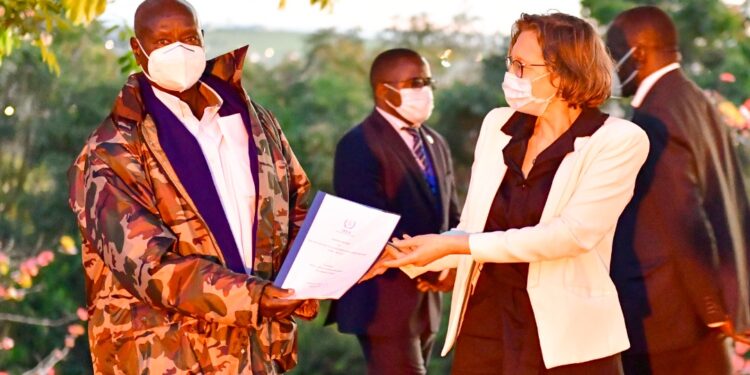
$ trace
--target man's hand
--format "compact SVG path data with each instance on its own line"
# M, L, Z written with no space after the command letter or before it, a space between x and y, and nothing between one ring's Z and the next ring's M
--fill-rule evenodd
M422 278L417 278L417 289L422 292L448 292L452 290L455 281L456 273L456 269L447 269L442 271L441 271L436 281L432 282Z
M303 300L285 299L294 295L294 291L289 289L283 289L269 284L264 289L260 301L259 313L263 317L278 319L284 318L289 316L305 301Z

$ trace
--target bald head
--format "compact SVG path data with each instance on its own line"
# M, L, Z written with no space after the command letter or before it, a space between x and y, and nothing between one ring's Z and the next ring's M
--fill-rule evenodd
M669 15L659 8L652 6L640 6L626 11L618 15L612 23L607 33L606 43L613 58L619 62L618 76L621 81L628 81L626 85L621 88L623 96L632 96L642 81L652 73L670 64L679 61L678 38L676 28ZM629 82L629 77L633 78Z
M652 6L641 6L626 11L617 16L612 25L612 29L619 29L623 36L630 46L637 44L654 49L670 50L675 51L678 43L677 32L675 26L668 14L659 8Z
M372 64L370 72L370 80L373 90L380 83L397 82L414 77L405 77L411 73L404 70L410 71L419 69L425 62L420 54L412 50L404 48L397 48L385 51L379 54L375 59Z
M140 4L135 13L134 18L134 30L136 35L139 39L148 33L159 27L159 24L170 18L180 18L191 19L198 29L199 27L198 18L192 5L185 1L181 0L145 0Z

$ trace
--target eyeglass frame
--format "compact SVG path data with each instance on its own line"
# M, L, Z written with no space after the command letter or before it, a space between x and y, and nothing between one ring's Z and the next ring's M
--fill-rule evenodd
M385 84L397 85L399 89L400 88L422 88L426 86L429 86L434 89L437 81L431 77L414 77L406 80L391 82L382 82ZM406 83L409 85L404 85Z
M527 67L544 67L549 65L547 64L526 64L517 59L515 60L512 59L512 56L507 56L505 60L506 60L506 69L512 74L519 78L523 78L524 68ZM514 64L517 64L518 68L514 68Z

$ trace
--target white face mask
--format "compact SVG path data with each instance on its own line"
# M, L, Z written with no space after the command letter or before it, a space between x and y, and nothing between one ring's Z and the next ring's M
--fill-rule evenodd
M144 69L144 73L149 80L164 89L172 91L182 92L196 84L203 73L206 65L205 51L203 47L176 42L154 50L148 55L138 39L136 39L141 49L148 58L148 74Z
M548 75L549 73L540 76L533 79L524 78L520 78L510 72L506 72L502 85L505 98L510 107L517 111L538 117L542 115L546 110L554 95L554 94L545 99L534 97L532 90L533 82L534 82Z
M413 88L397 89L388 84L384 84L386 87L399 93L401 97L401 106L395 106L386 99L386 103L405 119L415 126L421 125L429 118L434 108L433 93L432 89L429 85L418 88Z
M614 72L612 75L612 88L611 97L617 99L622 98L622 91L623 87L632 81L637 75L639 70L636 69L622 82L619 81L619 75L617 74L622 66L630 57L636 49L636 47L632 47L616 64L614 68Z

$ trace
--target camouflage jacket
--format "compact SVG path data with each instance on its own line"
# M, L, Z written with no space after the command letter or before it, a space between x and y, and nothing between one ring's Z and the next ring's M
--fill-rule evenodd
M160 145L153 119L144 109L136 76L131 76L119 94L110 115L92 134L70 170L70 201L81 231L89 316L88 332L95 373L237 373L270 374L283 372L296 365L296 325L292 319L273 320L259 315L259 301L263 288L274 278L308 209L310 184L273 115L250 100L241 85L240 79L247 46L209 61L207 72L229 83L246 98L251 118L252 137L258 150L259 174L256 244L253 275L237 274L228 269L215 239L175 173ZM317 301L306 301L294 314L311 319L317 312Z

